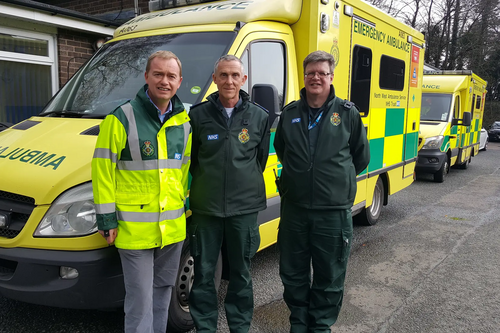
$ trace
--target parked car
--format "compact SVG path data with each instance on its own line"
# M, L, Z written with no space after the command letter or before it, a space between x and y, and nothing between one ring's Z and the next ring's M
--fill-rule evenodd
M500 121L495 121L490 127L488 133L489 141L500 141Z
M480 135L480 139L479 150L483 150L485 151L487 150L488 142L489 142L488 133L485 128L482 128L481 131Z

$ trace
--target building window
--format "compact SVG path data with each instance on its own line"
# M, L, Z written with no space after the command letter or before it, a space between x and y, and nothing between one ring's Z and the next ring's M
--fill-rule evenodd
M53 35L31 32L10 28L0 27L0 122L17 123L40 113L57 89L57 78L55 55L55 44Z

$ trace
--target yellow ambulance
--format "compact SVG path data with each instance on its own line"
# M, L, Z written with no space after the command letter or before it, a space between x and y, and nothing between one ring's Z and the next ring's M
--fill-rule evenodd
M469 70L444 71L436 70L429 71L425 70L424 74L420 123L419 146L418 159L416 167L417 173L431 173L435 182L443 182L451 167L455 166L462 169L467 169L472 157L478 153L483 116L487 82Z
M313 50L326 50L336 58L334 84L337 95L358 105L370 141L371 163L358 177L358 190L353 211L361 223L375 225L389 196L409 186L413 181L417 154L424 53L424 35L360 0L272 0L206 1L192 0L187 1L150 1L151 12L134 18L116 30L114 37L97 52L52 99L41 113L0 133L0 167L2 180L0 184L0 295L31 303L70 308L115 308L122 305L124 292L120 263L116 249L108 246L96 230L90 167L100 122L113 109L132 98L144 83L145 64L149 55L159 49L173 51L183 62L183 80L178 95L188 109L216 90L211 78L214 63L223 54L233 54L242 59L249 78L244 88L254 100L269 110L273 134L283 106L299 98L299 90L303 85L302 60ZM276 243L280 200L274 181L274 172L280 173L281 167L272 145L265 175L268 208L259 215L262 249ZM177 284L170 309L169 328L173 331L185 331L192 327L187 300L193 273L192 259L185 245ZM160 4L167 4L173 8L159 8Z

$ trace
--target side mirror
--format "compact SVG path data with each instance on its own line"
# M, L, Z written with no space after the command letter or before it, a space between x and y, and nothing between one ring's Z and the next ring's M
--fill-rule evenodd
M452 121L452 126L458 125L465 126L469 126L471 125L472 117L470 112L464 112L463 117L462 119L458 119L454 118Z
M277 116L281 114L279 103L278 92L275 86L270 84L255 84L252 88L252 101L260 105L266 109L269 113L269 124L273 124Z
M462 121L462 125L465 126L470 126L472 121L472 116L470 112L464 112Z

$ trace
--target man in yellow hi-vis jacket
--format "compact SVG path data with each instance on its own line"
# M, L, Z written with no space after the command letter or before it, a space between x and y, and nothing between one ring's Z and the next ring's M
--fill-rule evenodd
M186 235L186 223L184 203L187 192L191 150L191 129L188 116L176 93L182 81L182 68L179 59L170 51L157 51L149 57L145 74L146 85L138 91L135 99L117 108L102 122L92 162L92 178L99 233L118 248L122 264L126 292L125 301L125 332L165 332L168 318L168 308L177 273L183 241Z

